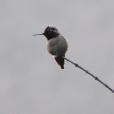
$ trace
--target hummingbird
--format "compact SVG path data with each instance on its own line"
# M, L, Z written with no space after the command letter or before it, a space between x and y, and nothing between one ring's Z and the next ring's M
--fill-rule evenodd
M47 48L48 52L52 55L53 55L56 61L61 68L62 69L64 69L64 60L65 54L67 50L68 46L68 44L66 40L60 33L57 28L51 26L47 26L49 27L46 27L43 33L39 34L35 34L32 36L43 35L47 38L48 43L47 46Z

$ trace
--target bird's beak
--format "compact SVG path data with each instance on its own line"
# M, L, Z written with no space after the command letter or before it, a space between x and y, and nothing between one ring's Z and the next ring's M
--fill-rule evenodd
M34 34L31 36L43 35L45 34L43 33L39 34Z

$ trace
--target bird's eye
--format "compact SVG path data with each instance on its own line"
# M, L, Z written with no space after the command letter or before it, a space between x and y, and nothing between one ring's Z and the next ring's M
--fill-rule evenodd
M52 28L52 30L57 30L54 28Z

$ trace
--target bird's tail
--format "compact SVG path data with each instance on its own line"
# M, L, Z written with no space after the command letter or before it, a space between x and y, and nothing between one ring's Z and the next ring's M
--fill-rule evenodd
M55 57L56 62L60 65L61 69L64 69L64 60L63 56L59 56Z

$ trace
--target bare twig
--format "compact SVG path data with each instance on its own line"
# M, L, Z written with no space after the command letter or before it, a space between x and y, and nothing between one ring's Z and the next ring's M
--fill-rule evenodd
M113 93L114 93L114 90L105 83L102 81L97 77L91 73L87 70L82 67L76 63L75 63L72 61L64 57L64 59L72 64L76 67L80 69L92 77L97 81L100 83Z

